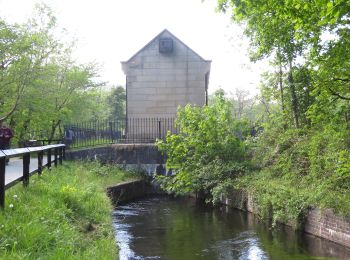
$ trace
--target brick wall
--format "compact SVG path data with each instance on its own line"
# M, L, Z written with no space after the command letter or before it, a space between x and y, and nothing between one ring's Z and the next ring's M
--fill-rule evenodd
M322 237L345 246L350 247L350 218L347 218L334 214L332 210L328 209L322 210L315 208L309 210L304 228L304 231L317 236Z
M346 218L335 214L332 210L328 209L321 210L317 208L313 208L309 210L306 216L305 222L303 228L302 226L302 231L316 236L321 237L339 244L350 248L350 217ZM246 192L238 190L234 190L230 195L226 196L222 196L221 202L226 205L243 210L257 214L259 213L258 205L256 205L253 199L252 195ZM296 225L295 221L291 220L284 224L290 226L294 226ZM268 214L272 216L272 211Z

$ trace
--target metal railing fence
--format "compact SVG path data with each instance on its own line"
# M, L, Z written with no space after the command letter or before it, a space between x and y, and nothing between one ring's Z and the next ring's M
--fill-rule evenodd
M66 144L68 148L77 148L102 145L116 143L152 143L156 141L156 139L165 139L168 131L172 133L178 133L179 129L175 123L175 118L126 118L128 119L106 120L98 120L74 124L66 125L64 127L64 131L65 135L62 141Z

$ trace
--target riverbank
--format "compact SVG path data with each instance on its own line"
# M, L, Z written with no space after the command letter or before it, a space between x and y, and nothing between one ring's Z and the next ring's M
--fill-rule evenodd
M0 213L0 259L36 259L40 258L47 259L117 259L117 252L111 218L113 207L106 193L106 187L126 181L136 179L138 177L111 166L102 166L96 163L68 162L61 167L44 172L40 178L36 176L30 179L30 184L28 188L24 188L19 184L6 192L6 209Z
M273 225L280 223L287 225L310 234L330 240L350 249L350 222L348 204L344 202L350 199L348 192L344 194L340 189L325 194L325 188L321 185L324 180L316 180L311 182L300 177L293 179L279 178L268 172L257 172L237 178L235 183L234 188L221 197L221 203L226 205L253 213L261 218L271 220ZM323 198L315 199L322 193L324 194ZM329 203L334 200L334 204Z

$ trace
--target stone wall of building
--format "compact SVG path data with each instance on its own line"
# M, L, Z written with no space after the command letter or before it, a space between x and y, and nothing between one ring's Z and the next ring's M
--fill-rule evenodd
M128 118L163 117L175 117L178 106L184 106L189 103L201 106L205 104L206 82L205 76L210 70L210 62L203 59L171 34L165 30L144 48L127 62L122 63L127 79L127 114ZM170 38L173 40L173 51L170 53L159 53L159 38Z

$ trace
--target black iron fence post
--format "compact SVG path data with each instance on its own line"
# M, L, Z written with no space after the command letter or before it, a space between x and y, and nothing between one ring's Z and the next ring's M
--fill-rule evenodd
M24 186L28 186L29 182L30 163L30 153L28 152L23 155L23 184Z
M161 121L159 118L158 123L158 138L161 139Z
M109 125L110 137L111 141L109 142L113 143L113 130L112 123L113 122L109 121Z
M5 175L6 161L6 157L4 156L2 157L0 157L0 208L2 208L3 209L5 205Z

